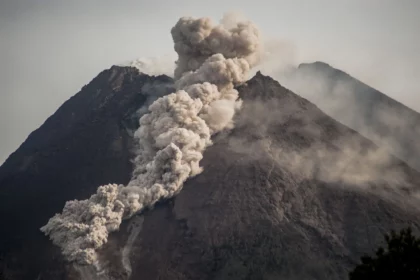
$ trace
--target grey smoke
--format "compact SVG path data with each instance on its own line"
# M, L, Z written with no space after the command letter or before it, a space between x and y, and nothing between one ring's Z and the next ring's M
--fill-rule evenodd
M240 138L229 136L228 141L230 149L237 153L247 155L246 160L252 160L259 158L270 158L273 163L288 171L293 172L295 179L306 181L317 180L329 183L334 183L338 186L349 189L353 191L364 192L380 196L387 200L400 206L408 206L420 209L420 190L418 186L411 183L413 179L407 178L407 168L396 157L389 153L387 147L376 147L368 139L361 138L359 134L344 133L337 138L331 139L325 135L326 124L320 126L317 122L322 122L320 110L314 106L304 110L292 101L286 103L275 98L268 101L254 101L246 107L247 114L239 114L236 119L236 127L251 127L252 129L247 130L249 138ZM278 139L271 139L274 130L284 125L288 131L285 135L291 135L295 129L300 135L304 135L308 140L303 143L282 138L282 132L277 134ZM327 142L318 141L326 137Z
M238 22L232 26L233 19L225 18L222 22L229 23L231 28L222 25L213 25L210 19L206 18L197 19L186 17L180 19L171 31L178 57L177 66L175 70L176 92L159 98L149 106L149 113L140 117L140 126L134 136L138 146L132 179L127 186L111 184L99 187L97 192L88 199L80 201L76 200L67 202L61 214L56 214L41 230L50 237L55 244L60 247L67 260L83 264L95 264L98 259L97 249L107 242L109 233L118 230L123 219L127 219L154 205L157 201L170 198L180 192L185 180L200 173L202 169L199 164L205 149L212 144L211 135L232 127L234 113L242 106L234 86L246 81L249 70L258 62L259 50L259 32L251 22Z
M164 96L173 91L175 86L171 83L167 83L154 80L153 82L150 82L143 85L141 89L142 94L147 96L147 98L143 106L136 111L136 115L137 119L140 119L143 115L147 113L148 111L149 106L159 98Z
M419 142L414 140L420 135L419 117L417 113L394 102L373 89L352 79L345 74L341 74L326 64L318 62L310 66L303 66L287 75L282 75L278 77L281 82L298 94L306 98L321 108L324 112L363 135L409 164L415 169L420 170L420 161L418 157L420 146Z
M247 61L249 66L253 66L259 61L259 50L260 42L258 29L250 22L236 22L236 26L231 23L235 21L235 15L231 14L221 20L222 24L218 26L214 26L209 18L202 18L197 20L189 17L185 17L180 20L171 31L174 42L174 47L179 56L175 73L175 79L180 78L185 72L197 70L212 54L222 54L227 58L241 58ZM230 27L228 30L225 25Z

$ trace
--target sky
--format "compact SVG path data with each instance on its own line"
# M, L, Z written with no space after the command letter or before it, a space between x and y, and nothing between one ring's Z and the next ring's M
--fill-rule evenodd
M420 33L418 29L420 25L420 0L351 0L237 1L221 0L205 1L187 0L169 1L123 0L119 1L101 0L0 0L0 164L36 129L67 100L104 69L138 58L149 58L172 57L174 53L170 30L180 16L208 17L217 22L225 12L237 12L243 14L260 28L267 44L275 54L269 64L271 70L285 61L297 64L303 62L323 61L346 72L414 109L420 112Z

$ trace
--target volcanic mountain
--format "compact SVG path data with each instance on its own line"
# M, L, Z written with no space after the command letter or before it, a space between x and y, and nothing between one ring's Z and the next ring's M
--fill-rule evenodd
M417 140L420 136L420 114L381 92L365 84L346 73L322 62L314 62L300 65L287 80L287 85L297 93L307 98L318 106L325 112L337 120L362 134L380 146L385 147L391 152L418 170L420 170L420 145Z
M0 216L2 223L0 234L1 271L5 279L275 279L344 279L363 253L371 252L379 244L385 231L411 225L417 232L420 226L417 221L420 174L405 163L351 129L331 118L307 100L290 91L271 78L260 73L238 88L244 106L235 118L235 128L213 136L213 145L205 151L201 164L205 171L186 181L183 189L175 198L161 202L151 209L124 222L120 231L111 234L109 242L100 251L99 273L92 267L84 267L65 262L60 252L39 229L71 199L86 199L100 186L112 182L125 184L130 180L135 147L131 136L138 127L138 119L153 99L172 91L172 79L165 76L147 76L134 68L115 66L101 73L78 93L67 101L9 157L0 169Z

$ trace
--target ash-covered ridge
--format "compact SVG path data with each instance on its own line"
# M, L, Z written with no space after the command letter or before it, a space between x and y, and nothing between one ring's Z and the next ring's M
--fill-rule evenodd
M297 93L311 100L325 112L337 120L350 127L372 140L379 146L384 147L416 169L420 171L420 145L417 140L420 136L420 114L410 108L342 71L322 62L302 63L285 81L289 87Z

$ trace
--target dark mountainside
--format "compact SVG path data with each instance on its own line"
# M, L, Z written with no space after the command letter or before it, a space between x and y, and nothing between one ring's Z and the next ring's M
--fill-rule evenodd
M301 64L294 75L291 87L294 91L306 97L317 105L325 112L337 120L361 133L379 145L388 147L390 151L416 169L420 171L420 145L417 140L420 136L420 114L377 90L361 82L344 72L322 62L316 62L308 64Z
M16 152L12 154L0 168L0 215L2 222L0 234L0 252L5 256L7 264L7 273L13 275L10 279L36 279L40 272L47 270L46 264L50 267L60 264L61 260L57 254L58 250L52 246L50 241L38 230L56 212L61 212L65 202L71 199L83 199L90 196L98 186L110 182L127 183L131 177L132 140L129 129L138 125L138 119L133 119L134 113L147 101L148 95L143 94L158 81L160 86L172 83L172 79L166 76L152 77L140 75L135 68L114 67L102 72L90 83L83 87L81 91L66 102L38 129L32 133ZM58 275L52 274L46 279L64 279L65 271L55 270Z
M244 105L236 120L236 127L230 132L217 135L214 139L215 144L206 150L202 164L204 172L188 181L178 196L135 218L141 224L140 231L134 240L129 239L133 220L126 221L119 232L111 235L109 243L101 251L102 262L108 263L105 273L96 279L127 279L122 248L130 247L131 279L346 279L348 271L363 253L372 251L382 241L383 233L409 225L419 229L416 195L420 174L398 159L389 155L359 134L327 116L311 103L289 91L270 78L259 73L239 89ZM88 198L101 183L128 183L132 170L132 133L137 127L136 110L142 107L153 90L170 90L171 79L165 76L151 77L141 74L134 68L115 66L102 73L67 102L22 144L0 169L0 215L2 222L0 245L3 261L0 265L7 279L82 279L95 279L90 270L78 268L63 261L59 251L39 230L55 212L60 212L66 200Z

